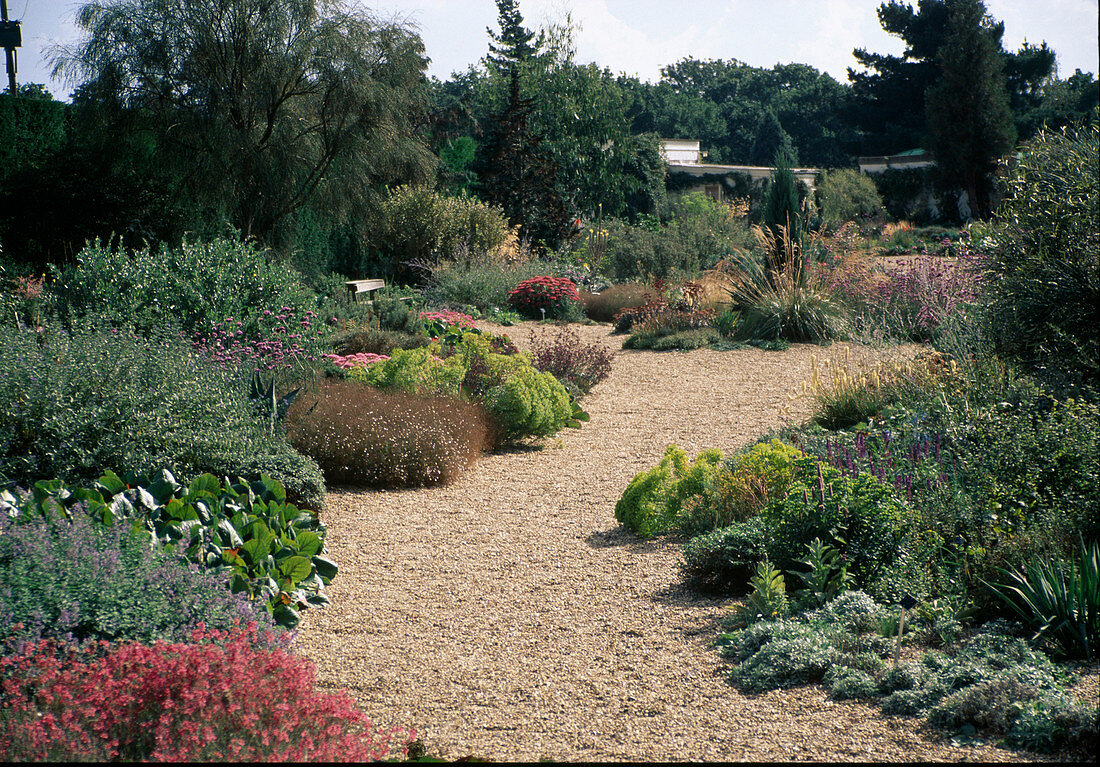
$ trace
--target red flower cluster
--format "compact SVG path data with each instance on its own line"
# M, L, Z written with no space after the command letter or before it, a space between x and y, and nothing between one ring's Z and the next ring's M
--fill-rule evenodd
M246 632L233 633L196 631L193 644L159 642L152 646L129 642L113 646L101 642L79 649L49 640L28 646L20 653L0 659L0 752L7 760L144 761L374 761L396 752L403 753L414 734L376 729L345 691L334 694L316 690L313 666L283 650L255 650L249 637L257 630L251 624Z
M508 295L509 303L521 310L537 310L541 308L549 308L563 301L580 301L579 293L575 284L567 278L559 278L548 276L540 276L521 281Z

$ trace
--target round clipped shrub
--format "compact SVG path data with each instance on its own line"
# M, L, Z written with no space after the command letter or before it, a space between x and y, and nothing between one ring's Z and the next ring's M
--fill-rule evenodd
M523 280L508 294L508 303L525 316L539 318L544 310L548 316L565 319L577 313L580 296L575 284L570 279L548 276L540 276Z
M726 594L744 594L747 590L749 581L758 563L767 558L766 530L760 517L753 517L744 522L733 524L692 538L684 545L682 571L688 584L699 591Z

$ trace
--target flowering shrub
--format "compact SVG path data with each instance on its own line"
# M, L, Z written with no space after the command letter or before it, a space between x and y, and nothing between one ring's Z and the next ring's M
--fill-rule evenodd
M0 754L8 761L264 761L283 762L380 760L397 752L403 755L415 733L377 730L344 690L334 694L316 691L313 665L280 649L256 650L251 639L257 628L251 623L246 630L229 633L196 628L190 644L158 642L151 646L128 642L113 647L102 641L79 649L47 640L26 646L22 652L0 659Z
M508 295L508 302L519 311L529 316L538 316L541 309L545 309L547 313L553 316L563 316L569 311L570 307L580 301L580 296L575 284L570 279L547 276L540 276L521 281Z
M608 349L601 343L583 344L578 334L568 327L562 327L552 340L548 340L546 335L537 335L531 331L532 363L536 369L553 374L575 396L587 393L594 385L608 376L611 371L611 362L614 352Z
M230 594L225 577L187 564L172 555L150 548L147 537L133 535L127 522L106 526L96 525L87 515L75 510L71 517L48 520L38 515L12 516L10 508L0 511L0 637L10 641L36 641L46 638L83 640L185 641L198 623L228 630L237 622L257 621L270 630L274 625L269 615L245 594Z
M615 519L634 532L647 538L666 531L675 525L685 500L700 493L711 476L722 469L722 453L715 449L703 450L693 463L689 461L686 453L676 445L670 445L657 466L634 477L617 503L615 509Z
M419 318L427 324L436 323L441 323L445 329L449 327L456 327L466 329L473 329L475 324L474 318L464 313L452 310L442 310L440 311L423 311L419 313Z
M365 352L347 355L331 354L326 354L322 356L344 370L349 370L355 367L365 367L374 363L390 359L390 356Z
M316 337L325 335L323 329L314 329L315 312L309 310L301 314L289 306L284 306L277 312L262 310L257 329L251 334L246 334L243 320L228 317L214 325L210 330L196 333L192 340L193 349L222 367L237 366L247 370L272 370L293 368L304 362L315 359L314 349L317 345Z

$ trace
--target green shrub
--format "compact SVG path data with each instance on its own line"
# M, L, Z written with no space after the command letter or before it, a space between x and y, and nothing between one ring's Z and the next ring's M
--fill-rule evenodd
M1093 386L1100 382L1100 322L1096 313L1100 302L1100 171L1095 160L1100 149L1100 126L1096 124L1043 132L1024 146L1002 181L1003 200L997 211L997 222L990 241L982 243L986 278L983 291L988 304L988 330L998 352L1026 364L1054 381L1069 376L1069 383L1080 381Z
M251 243L217 239L210 242L184 241L178 248L146 248L130 251L95 240L76 256L76 265L65 272L56 287L62 311L79 317L94 316L116 327L131 326L145 335L170 326L179 326L187 334L209 333L228 318L242 323L240 329L246 339L267 337L278 323L272 318L286 307L297 318L316 307L316 299L293 268L273 257L272 253ZM312 338L303 338L303 343L317 344Z
M816 185L816 193L823 222L831 229L848 221L876 215L882 207L882 199L877 190L874 180L854 169L835 169L824 172L821 179Z
M681 568L687 584L698 591L725 594L743 594L747 590L748 582L758 563L767 558L767 531L762 518L753 517L743 522L737 522L691 538L684 546Z
M508 235L508 222L501 209L470 197L450 197L441 195L425 187L405 185L392 190L382 203L379 225L371 235L374 246L384 251L392 263L430 266L451 258L463 247L483 258L499 249Z
M773 634L756 650L750 654L729 672L729 678L741 691L752 694L775 689L782 689L821 681L828 670L837 664L841 654L833 644L830 636L815 625L792 621L781 621L774 624ZM728 652L723 647L723 655Z
M78 326L67 332L51 327L40 334L0 328L0 482L29 484L39 479L57 477L73 483L90 482L109 469L119 475L132 470L151 471L166 468L185 481L203 473L254 478L265 472L283 484L292 496L314 506L323 502L324 482L315 463L295 452L258 412L249 398L248 383L190 351L190 344L169 333L152 333L148 341L125 330L91 324Z
M250 483L239 479L223 483L211 474L200 475L185 486L178 483L169 471L160 471L155 476L134 471L121 479L110 471L89 487L71 489L59 480L37 481L28 495L8 501L20 515L53 519L83 513L98 523L109 527L120 521L130 521L132 530L142 533L153 546L177 553L185 560L223 574L234 593L244 593L264 607L279 624L292 629L299 621L298 609L326 605L329 601L323 590L338 571L334 563L323 556L325 530L316 511L301 510L289 502L283 486L266 475Z
M210 629L227 630L255 621L269 629L275 627L270 617L244 594L231 595L224 577L181 562L175 555L150 548L147 535L135 532L125 520L112 525L96 525L90 517L74 509L70 519L57 515L49 519L37 514L11 517L23 504L13 497L13 503L0 502L0 621L0 637L9 642L72 638L79 643L88 640L187 641L200 622Z
M431 339L423 333L413 335L406 332L371 328L362 328L341 333L330 340L335 353L344 356L363 353L391 356L395 349L413 349L430 345Z
M601 262L606 264L606 271L616 280L645 280L698 274L740 249L751 247L752 240L746 220L747 205L718 203L703 193L695 192L686 194L672 200L666 215L667 223L633 225L623 220L611 219L606 221L607 237L606 254Z
M685 535L695 535L748 519L758 513L771 499L785 494L794 476L794 461L802 452L774 438L769 442L757 444L726 461L726 466L710 475L701 494L683 505L677 525Z
M670 445L657 466L634 477L617 503L615 509L615 519L632 531L644 537L650 537L674 527L685 500L702 492L708 477L719 468L722 457L721 452L713 449L701 451L694 462L689 462L686 453L675 445Z
M613 285L598 293L581 292L581 299L586 313L589 318L598 322L612 322L616 314L624 309L642 306L652 298L651 288L641 283L633 282Z
M410 487L448 483L461 474L489 444L489 425L487 415L481 407L452 397L427 396L401 391L383 392L353 381L335 381L324 384L317 392L304 397L293 405L288 416L288 437L296 448L317 461L329 483L355 486Z
M468 331L455 333L456 342L443 346L439 341L426 348L394 351L390 359L350 371L349 377L385 390L411 391L457 396L462 391L484 406L493 422L493 432L497 439L508 440L546 436L557 432L572 421L574 412L569 393L552 374L539 372L532 366L529 355L502 354L493 349L511 347L506 338Z
M538 261L534 261L511 264L464 264L445 260L431 269L424 295L427 304L463 310L471 306L484 314L490 314L493 309L508 307L508 293L523 280L547 273L547 265Z
M773 560L784 571L796 569L809 544L816 538L828 541L842 554L857 587L863 588L873 583L880 571L896 559L909 522L908 514L889 488L869 473L861 472L854 478L844 477L835 469L811 458L800 458L795 461L795 479L784 497L770 501L761 512L770 532L768 551Z
M390 359L364 367L353 368L349 374L350 378L380 389L457 396L465 374L464 368L458 364L450 364L434 355L435 346L407 349L393 349Z

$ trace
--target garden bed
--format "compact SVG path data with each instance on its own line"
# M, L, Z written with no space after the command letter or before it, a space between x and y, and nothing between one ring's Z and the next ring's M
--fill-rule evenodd
M452 759L471 755L497 760L634 760L1017 761L1034 757L981 742L956 742L917 719L887 716L871 705L833 701L817 686L746 696L724 680L729 666L713 649L718 617L732 600L703 599L680 587L680 539L644 541L617 526L612 509L631 477L655 464L671 442L693 455L711 446L729 453L783 424L779 408L791 404L790 418L805 419L809 402L786 399L825 352L813 345L794 345L787 351L619 352L610 375L583 400L592 422L534 446L486 456L450 486L404 491L331 491L325 510L330 555L342 566L329 609L306 613L297 647L316 663L322 685L348 688L379 724L415 726L430 754ZM531 323L509 328L480 323L526 347L530 328L549 333L555 329ZM585 341L621 346L607 325L574 326ZM887 354L856 346L853 358L870 360ZM911 345L890 353L910 357L921 348Z

